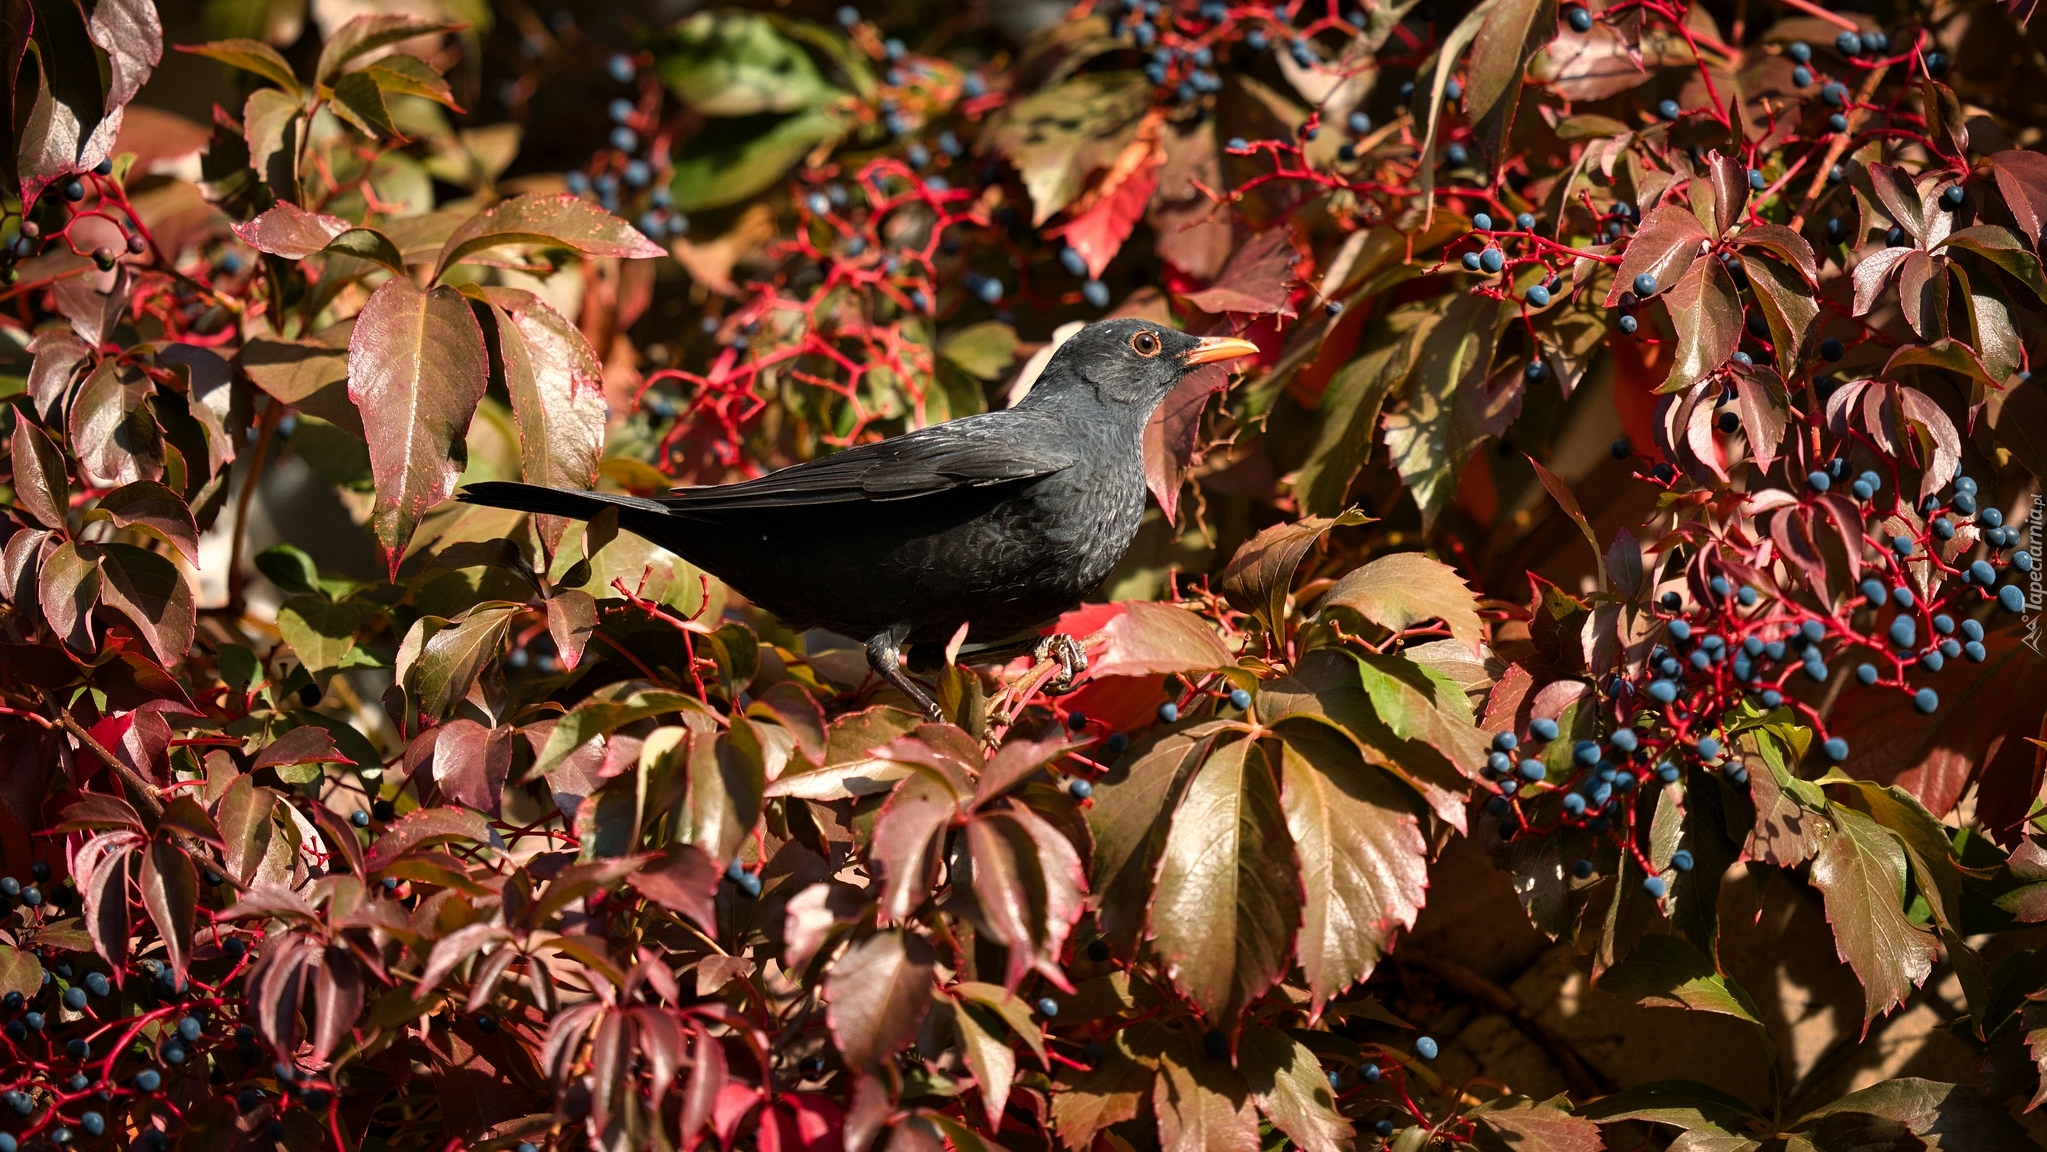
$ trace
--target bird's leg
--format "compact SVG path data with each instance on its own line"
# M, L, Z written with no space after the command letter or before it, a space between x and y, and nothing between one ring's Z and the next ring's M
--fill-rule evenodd
M944 717L936 701L904 671L901 655L901 644L908 634L908 625L898 625L876 634L867 641L866 648L867 659L872 670L919 705L930 718L936 721L943 721Z
M1059 694L1070 690L1076 677L1087 670L1088 660L1082 644L1064 633L1055 633L1042 638L1033 649L1034 658L1041 662L1048 660L1055 661L1060 667L1060 674L1043 689L1052 694Z

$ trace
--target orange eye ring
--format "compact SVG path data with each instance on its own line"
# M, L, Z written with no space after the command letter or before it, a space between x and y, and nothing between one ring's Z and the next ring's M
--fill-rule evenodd
M1130 342L1132 348L1140 357L1155 358L1162 352L1163 346L1157 334L1148 330L1141 330L1132 336Z

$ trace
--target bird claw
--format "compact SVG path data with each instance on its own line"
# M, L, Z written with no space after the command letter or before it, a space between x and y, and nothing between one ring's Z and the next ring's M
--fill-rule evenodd
M1046 684L1042 690L1055 696L1072 690L1076 677L1088 669L1088 660L1084 649L1080 643L1069 636L1057 633L1044 637L1033 649L1034 658L1040 662L1051 661L1059 664L1059 674Z

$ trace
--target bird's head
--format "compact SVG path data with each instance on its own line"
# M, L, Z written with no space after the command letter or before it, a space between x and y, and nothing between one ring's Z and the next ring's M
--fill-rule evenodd
M1259 352L1250 341L1226 337L1197 338L1155 321L1136 318L1118 318L1087 325L1059 346L1024 401L1044 403L1061 394L1090 396L1109 408L1134 410L1147 417L1182 378L1206 364L1225 362Z

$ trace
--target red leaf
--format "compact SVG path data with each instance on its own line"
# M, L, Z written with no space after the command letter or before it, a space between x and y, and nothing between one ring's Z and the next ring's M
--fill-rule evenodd
M143 862L140 885L144 905L162 937L166 953L178 984L183 984L190 957L194 919L198 897L198 878L196 868L182 847L163 839L151 841Z
M231 226L237 237L258 251L292 260L303 260L321 251L336 237L354 226L341 217L306 211L287 201L281 201L252 220Z
M1185 297L1188 303L1209 313L1276 314L1290 318L1297 314L1291 302L1292 270L1298 256L1289 227L1274 227L1252 237L1233 254L1214 285Z
M888 1060L915 1036L932 1002L934 962L930 945L920 936L888 929L854 946L834 964L825 984L828 1023L849 1066L867 1069Z
M2022 230L2038 241L2047 225L2047 156L2033 151L2014 149L1995 153L1987 159L2003 199Z
M1091 278L1099 279L1143 215L1158 184L1158 169L1165 159L1152 134L1144 134L1130 143L1102 181L1086 206L1075 213L1068 222L1047 232L1047 237L1062 237L1084 260Z
M1146 483L1169 521L1176 521L1177 505L1189 468L1195 458L1200 419L1211 393L1226 390L1230 371L1221 365L1205 365L1180 379L1146 424L1143 441Z
M365 990L361 973L346 947L335 945L323 949L313 987L315 1006L311 1039L312 1055L316 1064L324 1064L328 1055L350 1034L365 1002Z
M288 731L256 753L251 765L252 772L266 768L283 767L306 763L337 763L351 766L354 762L338 752L331 733L325 729L314 725L306 725Z
M673 845L663 859L628 876L625 882L652 902L688 918L704 929L711 930L716 928L714 899L721 872L717 864L703 851L691 845Z
M365 867L372 873L380 871L401 855L426 846L458 840L489 844L497 842L497 838L480 813L457 807L421 808L406 815L390 826L372 847L365 860Z
M1124 611L1102 628L1105 644L1091 671L1096 676L1140 676L1211 671L1232 665L1235 660L1219 635L1191 612L1167 604L1144 601L1124 602Z
M1668 289L1680 280L1698 257L1700 243L1709 237L1689 208L1667 201L1648 211L1623 254L1623 261L1604 302L1608 308L1618 306L1622 292L1632 292L1635 278L1645 272L1655 277L1658 292Z

